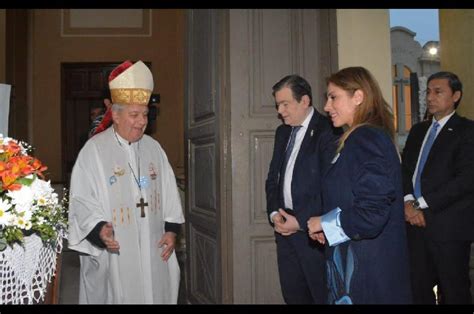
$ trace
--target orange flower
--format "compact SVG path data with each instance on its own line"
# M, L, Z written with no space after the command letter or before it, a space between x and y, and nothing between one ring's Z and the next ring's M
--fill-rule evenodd
M13 191L14 190L18 190L21 188L21 184L18 184L14 182L17 180L18 176L13 173L9 171L5 171L4 173L3 171L2 178L3 188L7 190Z
M47 167L42 165L42 163L37 159L27 155L21 155L21 148L16 142L9 142L9 145L3 145L4 152L1 157L5 161L0 161L0 177L2 184L1 189L10 190L17 190L21 188L21 184L15 183L19 178L27 176L31 174L36 174L43 178L44 178L43 171L47 169Z
M5 151L5 155L7 159L11 158L12 156L19 155L21 152L21 147L16 143L12 141L10 141L7 145L3 145L3 150Z
M20 156L16 161L16 162L20 169L20 173L24 176L26 176L34 172L34 170L32 166L30 165L32 161L32 158L29 156Z
M14 154L19 154L17 153L21 152L21 147L18 145L19 144L13 141L10 141L7 146L8 151L10 151Z
M41 173L46 170L47 170L47 167L43 165L42 164L38 159L34 158L33 157L33 161L31 165L36 172L40 177L44 178L44 175Z

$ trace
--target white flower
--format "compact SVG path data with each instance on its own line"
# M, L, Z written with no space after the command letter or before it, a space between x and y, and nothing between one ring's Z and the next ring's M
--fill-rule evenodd
M0 200L0 225L4 226L8 226L9 225L12 218L12 214L7 211L11 208L12 205L7 201L9 200Z
M38 207L39 206L45 206L49 203L48 202L43 196L40 196L37 200Z
M18 142L19 145L21 149L21 154L26 156L27 155L28 155L27 149L29 145L27 143L23 142L19 141L21 142ZM31 175L25 177L27 177L27 178Z
M38 203L38 205L43 206L45 206L49 204L54 203L54 200L57 200L57 195L55 195L54 190L51 186L50 181L45 181L38 178L36 179L35 179L31 185L32 193L33 191L34 198Z
M11 208L12 204L7 200L9 199L0 199L0 211L6 212L7 211Z
M20 190L12 191L7 192L7 196L11 198L12 202L15 206L16 212L30 211L33 201L33 193L30 187L23 185Z
M25 229L27 221L22 217L20 216L16 216L14 220L13 219L13 224L21 229Z
M10 137L6 136L8 137L2 137L4 136L0 134L1 135L0 138L0 144L7 145L8 145L8 143L12 142L16 143L16 141Z
M31 221L31 219L33 214L31 210L28 210L20 212L19 211L18 216L19 216L23 218L26 222Z
M3 134L0 134L0 145L8 145L8 144L12 139L13 138L7 137L3 137Z
M56 193L52 193L51 196L51 200L53 204L57 204L59 203L58 198L58 194Z
M30 230L32 226L32 225L31 221L27 221L26 220L24 229L26 230Z
M40 171L33 171L31 174L20 177L25 181L20 181L21 185L18 190L10 191L4 189L0 187L0 230L10 236L8 243L10 245L17 241L21 242L22 238L30 233L25 231L29 230L47 240L58 236L65 237L67 225L63 212L63 203L59 204L58 199L58 195L52 187L50 181L46 181L38 178ZM7 162L12 158L27 154L33 148L27 143L4 136L0 133L0 157ZM14 143L20 147L22 151L10 151L14 155L5 154L6 147ZM38 224L44 226L39 230L33 229L33 221L36 227ZM21 232L7 233L15 230L16 228L21 229ZM66 195L63 200L67 200ZM53 231L52 235L49 234Z

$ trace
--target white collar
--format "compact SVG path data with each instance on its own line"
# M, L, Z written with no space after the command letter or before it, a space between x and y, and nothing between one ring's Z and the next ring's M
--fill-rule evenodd
M132 144L136 144L140 142L140 140L139 140L135 142L130 142L119 135L120 134L116 131L114 126L113 125L112 130L120 146L125 147L131 146Z
M310 112L309 113L301 125L306 129L306 127L307 129L314 113L314 109L311 105L310 110Z
M439 120L436 120L434 117L434 115L432 119L432 124L436 121L438 122L439 126L439 130L441 130L450 118L454 115L455 111L454 111L448 115L444 117Z

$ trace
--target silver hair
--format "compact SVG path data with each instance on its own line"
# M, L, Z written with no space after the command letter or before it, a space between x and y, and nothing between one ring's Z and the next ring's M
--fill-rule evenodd
M125 107L125 105L119 104L113 104L111 108L112 111L115 112L121 112Z

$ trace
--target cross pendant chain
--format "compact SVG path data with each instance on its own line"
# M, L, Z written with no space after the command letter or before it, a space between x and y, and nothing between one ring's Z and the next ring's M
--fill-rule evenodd
M144 201L143 197L140 198L140 203L138 203L136 204L137 208L141 208L141 217L145 217L145 213L144 209L147 205L148 207L148 203Z
M142 187L140 179L140 160L139 149L140 141L138 144L138 158L137 162L138 174L138 179L130 163L129 161L128 164L134 179L136 183L141 195L141 189ZM142 218L145 217L145 213L144 209L148 206L148 202L144 202L144 198L142 196L140 199L140 203L138 203L137 202L136 207L141 209L141 216Z

